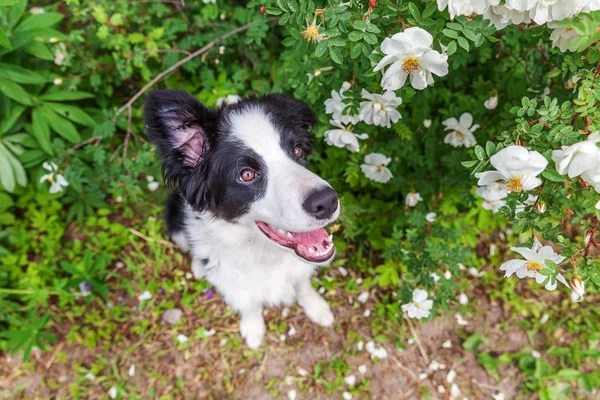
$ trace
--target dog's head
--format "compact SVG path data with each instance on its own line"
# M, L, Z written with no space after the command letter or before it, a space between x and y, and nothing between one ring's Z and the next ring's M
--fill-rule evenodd
M336 193L329 184L306 168L312 137L308 130L316 121L315 115L305 103L279 94L272 94L257 98L252 98L217 109L207 108L186 92L173 90L156 90L148 95L145 106L144 117L149 136L157 146L161 155L166 179L179 187L184 197L195 210L208 211L218 218L248 226L276 245L294 252L308 262L322 264L332 259L335 251L332 240L323 227L339 217L339 201Z

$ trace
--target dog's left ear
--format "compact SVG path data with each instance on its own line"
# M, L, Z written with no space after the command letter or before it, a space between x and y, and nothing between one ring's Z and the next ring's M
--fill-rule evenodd
M218 116L218 112L205 107L196 99L186 92L178 90L156 90L149 93L146 99L144 109L144 119L149 136L156 145L163 159L163 163L168 175L172 178L179 180L185 172L195 168L198 163L207 156L211 135L215 135Z
M317 117L310 107L305 102L280 94L270 94L264 97L273 105L282 109L287 117L297 126L306 130L315 125L317 121Z

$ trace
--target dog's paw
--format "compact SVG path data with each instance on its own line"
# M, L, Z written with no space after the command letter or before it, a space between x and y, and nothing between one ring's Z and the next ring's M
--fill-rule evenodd
M265 330L266 330L264 321L260 318L242 318L240 325L240 332L241 336L245 339L247 346L253 349L257 349L261 344L265 334Z
M317 295L304 300L302 305L306 314L310 320L322 326L327 327L331 326L334 321L334 316L327 302Z
M203 262L199 260L194 258L191 267L192 273L195 279L201 279L205 276L204 270L204 266Z

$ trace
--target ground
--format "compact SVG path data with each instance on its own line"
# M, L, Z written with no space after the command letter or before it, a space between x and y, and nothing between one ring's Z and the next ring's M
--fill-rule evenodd
M67 398L105 399L114 386L117 398L146 399L303 399L341 399L345 391L355 399L449 399L453 382L461 392L456 399L496 399L529 398L523 386L530 380L520 367L535 348L544 354L557 346L570 346L573 339L558 323L546 329L539 323L540 307L544 307L555 321L562 311L571 307L564 293L547 294L542 302L524 286L517 286L521 297L532 307L517 308L490 295L490 282L503 282L494 264L483 268L494 279L475 277L463 270L469 303L446 311L425 322L406 320L388 307L391 290L377 288L367 274L358 272L349 265L342 269L332 267L320 271L313 282L331 306L336 318L333 327L324 328L311 323L297 305L288 309L270 309L264 313L269 328L263 344L256 352L246 348L238 333L238 318L223 302L221 296L210 293L208 283L192 279L188 258L165 240L158 219L152 216L144 227L128 228L128 244L113 262L108 280L111 296L107 303L80 298L69 312L61 311L55 303L49 306L56 316L51 329L59 340L50 351L34 350L31 359L23 364L20 354L2 354L0 360L0 398L34 399ZM366 349L369 340L386 349L387 357L374 360ZM183 310L182 318L173 324L163 321L164 312L175 308ZM599 398L600 392L585 392L577 389L575 398ZM142 301L137 298L147 289L153 298ZM368 292L369 298L364 304L358 301L358 294ZM513 358L496 362L503 353ZM77 228L67 233L74 238L79 234ZM181 343L177 335L184 335L190 340ZM450 370L457 376L452 380Z

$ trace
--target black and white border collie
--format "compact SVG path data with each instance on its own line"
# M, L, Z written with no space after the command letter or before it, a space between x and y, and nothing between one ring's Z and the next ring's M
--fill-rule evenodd
M315 115L304 102L278 94L250 98L218 109L207 108L186 92L174 90L157 90L149 93L145 104L144 117L149 136L156 145L162 158L165 179L175 187L168 197L166 213L167 229L172 240L192 257L192 271L196 278L203 277L216 287L228 304L241 315L240 332L249 347L259 348L265 333L263 306L289 305L297 300L311 320L323 326L330 326L334 320L330 307L311 286L311 278L317 267L328 264L334 257L335 250L332 238L323 227L338 219L340 207L338 196L328 183L307 169L307 157L313 137L308 130L316 121Z

